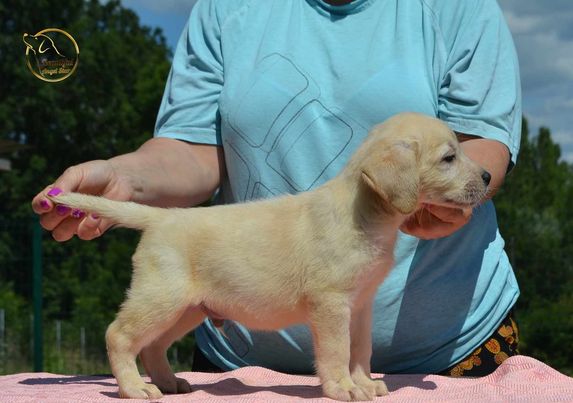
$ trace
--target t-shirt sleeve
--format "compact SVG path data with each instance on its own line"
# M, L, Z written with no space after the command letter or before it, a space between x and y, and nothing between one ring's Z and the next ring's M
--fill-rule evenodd
M442 24L447 56L438 98L439 116L455 131L500 141L508 147L511 155L511 166L515 164L520 144L522 112L521 107L521 92L518 61L512 37L500 9L495 0L476 0L459 3L467 4L464 9L445 17Z
M223 84L223 63L220 42L220 26L216 6L216 1L200 0L193 8L187 23L177 45L158 114L155 129L155 137L166 137L204 144L221 144L219 126L218 100Z

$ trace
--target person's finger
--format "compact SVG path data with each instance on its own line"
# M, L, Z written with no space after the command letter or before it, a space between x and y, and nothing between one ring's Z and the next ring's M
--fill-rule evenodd
M400 227L401 231L405 233L416 237L421 239L428 240L440 238L451 234L456 229L454 224L436 221L436 223L430 226L421 226L410 223L404 225Z
M77 190L81 182L83 175L83 171L80 167L74 166L65 170L63 174L52 184L47 186L32 199L32 208L35 213L42 215L48 214L50 216L41 221L45 224L44 228L51 230L57 225L57 223L62 221L62 217L67 216L60 211L53 214L56 206L47 196L55 196L65 191L72 191Z
M446 222L456 222L465 217L465 213L462 209L446 207L434 205L426 205L424 209L426 211L440 220Z
M76 232L78 224L79 224L79 220L71 216L69 216L57 225L58 226L52 230L52 236L55 240L59 242L63 242L68 240L72 238Z
M51 187L53 189L59 189L64 192L68 192L75 191L79 188L81 183L84 176L84 170L80 164L76 166L72 166L66 169L56 180Z
M96 238L100 236L108 229L113 225L109 220L98 217L90 213L79 225L77 231L77 235L80 239L85 240L91 240Z
M421 209L409 217L403 224L401 228L405 233L419 237L423 233L428 231L432 227L433 221L437 219L424 209Z
M467 208L462 209L462 213L464 217L469 218L472 216L473 212L473 208L469 207L465 207Z
M62 205L55 205L50 212L40 215L40 223L43 228L49 231L53 230L64 220L72 213L72 209L66 206Z
M45 195L51 190L53 185L49 185L40 192L33 198L32 203L32 207L33 211L37 214L45 214L51 211L54 205Z
M108 179L103 175L97 175L91 180L86 180L90 175L85 176L95 164L90 162L67 168L56 180L53 184L49 185L32 200L32 209L37 213L41 215L40 220L42 227L49 231L53 231L71 215L75 212L63 205L59 205L48 198L48 196L56 196L63 192L79 191L81 188L85 187L83 182L87 182L88 185L95 188L103 186L106 181L101 178ZM60 229L55 237L62 240L70 238L70 225L68 222L63 229ZM81 214L76 211L75 214ZM77 219L76 226L79 222ZM74 218L82 218L77 216Z
M453 209L445 207L435 206L424 206L426 207L418 211L407 219L403 224L400 229L407 234L426 240L439 238L447 236L456 231L467 223L472 215L466 217L466 212L459 209Z

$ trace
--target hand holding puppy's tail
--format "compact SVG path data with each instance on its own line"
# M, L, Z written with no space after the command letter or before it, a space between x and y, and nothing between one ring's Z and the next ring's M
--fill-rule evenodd
M77 209L109 219L120 226L126 227L134 229L144 230L163 216L163 209L144 205L128 201L116 201L102 197L77 193L62 193L56 196L47 196L53 203L64 205L73 209Z

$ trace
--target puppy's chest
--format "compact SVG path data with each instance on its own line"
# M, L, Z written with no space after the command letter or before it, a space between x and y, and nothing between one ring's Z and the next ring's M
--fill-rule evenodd
M358 270L356 279L357 283L377 283L382 281L386 276L390 270L393 264L393 259L392 255L383 254L385 255L375 256L373 259Z
M371 299L378 287L385 280L393 265L393 260L391 256L381 256L366 265L357 272L354 280L353 299L354 300L353 305L360 306Z
M394 257L393 252L396 235L394 231L367 231L363 242L367 245L365 251L365 258L360 266L355 268L353 281L354 291L357 296L374 292L387 276L394 264Z
M361 233L360 236L356 236L354 241L336 248L338 251L332 251L333 270L330 274L330 281L337 283L339 288L348 290L352 292L359 292L370 284L378 285L385 278L393 263L393 246L384 239L374 239Z

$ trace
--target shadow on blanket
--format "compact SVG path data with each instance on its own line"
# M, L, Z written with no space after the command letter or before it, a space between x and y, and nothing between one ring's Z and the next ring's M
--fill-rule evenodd
M573 378L563 374L536 359L525 356L515 356L509 358L492 374L485 377L461 379L435 375L374 375L382 378L388 385L392 402L407 403L414 401L458 402L465 401L484 403L514 401L533 403L552 401L573 402ZM322 399L318 379L310 376L289 375L258 367L246 367L229 372L216 374L196 372L185 372L177 374L193 384L194 393L183 395L169 395L160 401L167 403L182 403L212 401L221 402L272 402L288 403L304 399L310 402L322 402L328 399ZM108 403L119 402L117 383L112 376L96 376L64 375L45 373L20 373L0 376L0 402L23 403L37 402L48 403L75 403L81 401ZM150 403L144 399L135 402ZM386 401L386 397L379 399Z
M214 396L236 396L252 394L259 392L268 392L280 395L293 397L322 398L322 392L320 386L302 385L290 385L260 386L245 384L241 379L233 378L227 378L211 383L195 384L191 382L193 392L202 391Z
M68 376L64 377L42 378L33 378L25 379L17 383L27 385L55 385L78 384L90 384L103 386L110 387L118 387L113 376L102 376L94 375L92 376ZM112 379L113 382L105 382L104 379Z
M306 398L314 398L318 399L322 397L322 391L320 385L293 385L257 386L246 384L240 379L234 378L227 378L211 383L192 384L193 392L202 391L213 396L236 396L254 394L260 392L264 392L291 397ZM97 385L107 387L117 387L117 384L112 376L70 376L66 377L40 378L30 378L20 381L19 384L31 386L62 385L74 384L81 385ZM382 378L385 381L391 393L405 387L412 387L427 390L434 390L438 386L433 382L424 380L425 375L411 375L406 378L398 376L386 375ZM110 398L119 398L118 392L101 391L100 394ZM105 382L109 378L112 382Z
M408 387L412 387L423 390L434 390L438 387L436 383L432 381L424 380L428 375L385 375L380 379L383 379L387 386L389 392L394 392L402 388Z

